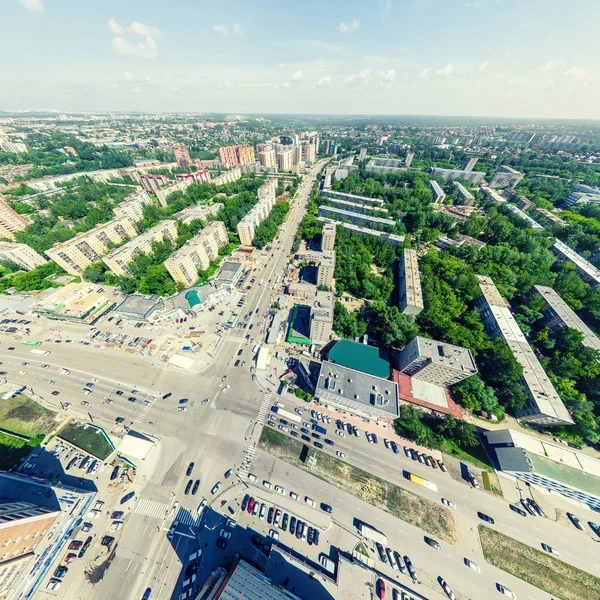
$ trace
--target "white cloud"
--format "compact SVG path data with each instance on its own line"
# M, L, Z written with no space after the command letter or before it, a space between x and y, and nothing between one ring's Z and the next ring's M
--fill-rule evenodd
M360 19L354 19L349 22L344 22L340 23L338 28L341 33L347 33L358 30L360 26Z
M454 66L450 63L440 69L436 70L436 74L439 76L447 76L451 75L454 71Z
M368 82L371 76L372 72L372 68L366 68L355 74L349 76L344 79L344 84L353 84L355 83L360 84L364 84Z
M243 34L243 27L237 23L232 25L230 29L223 24L217 24L213 26L213 30L217 33L225 37L230 37Z
M488 61L483 61L485 62L480 63L479 67L479 71L482 72L486 71L488 67L489 64Z
M155 58L158 54L157 49L156 38L161 37L161 32L156 28L140 22L134 21L128 26L124 28L116 22L114 18L110 18L108 22L108 27L115 36L112 41L112 50L117 53L135 56L142 58ZM140 37L144 39L139 40Z
M129 71L125 71L123 76L126 81L131 81L133 78L133 73Z
M302 71L300 70L298 70L294 72L291 77L291 80L297 82L301 81L304 79L304 75Z
M378 70L377 73L378 77L379 77L385 82L390 83L396 80L396 74L395 70L388 70L386 71L382 70Z
M275 90L283 89L287 89L291 87L291 86L290 82L286 81L281 84L275 84L274 87Z
M320 87L324 86L328 86L332 84L332 78L330 74L320 77L316 85Z
M590 78L592 75L592 70L586 67L572 67L568 69L564 73L567 77L571 77L575 79L581 80Z
M541 73L549 73L564 69L566 66L566 62L562 59L554 59L546 62L543 66L536 69L536 72Z
M428 68L424 68L420 73L419 76L420 78L425 79L429 78L430 74L430 73Z
M43 12L45 8L44 4L42 0L19 0L20 4L29 12Z

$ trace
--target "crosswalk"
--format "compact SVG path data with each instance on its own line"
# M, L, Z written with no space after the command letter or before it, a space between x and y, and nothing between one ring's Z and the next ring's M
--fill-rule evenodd
M270 408L272 400L272 394L268 393L264 397L257 415L256 426L250 439L245 454L244 460L239 469L239 476L242 478L246 478L249 472L256 450L256 445L261 434L264 423L265 417Z
M141 499L135 509L136 514L162 519L165 517L169 509L169 505L163 502L160 502L147 499Z

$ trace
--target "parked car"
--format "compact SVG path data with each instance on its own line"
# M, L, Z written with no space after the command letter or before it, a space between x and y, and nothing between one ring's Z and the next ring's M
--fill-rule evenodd
M577 529L581 530L585 529L581 523L579 518L573 514L568 512L567 511L567 516L572 523Z

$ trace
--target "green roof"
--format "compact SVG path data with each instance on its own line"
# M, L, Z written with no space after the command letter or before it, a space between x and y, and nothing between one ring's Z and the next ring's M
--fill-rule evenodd
M370 346L348 340L340 340L330 349L328 357L329 361L357 371L367 373L376 377L387 378L390 376L390 363L380 355L380 349Z
M191 308L201 303L201 301L198 296L197 292L195 290L191 290L186 293L185 292L185 297L189 304Z
M528 456L532 463L535 472L569 486L599 497L600 497L600 478L596 477L578 469L547 459L529 452Z

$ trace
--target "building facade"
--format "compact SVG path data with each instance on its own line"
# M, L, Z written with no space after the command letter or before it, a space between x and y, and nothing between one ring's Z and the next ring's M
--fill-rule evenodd
M0 193L0 237L4 238L13 239L15 238L15 233L24 229L27 227L27 221L12 209Z
M176 147L172 149L173 155L178 167L184 169L189 169L191 162L191 158L188 149L183 147Z
M399 261L399 289L400 311L404 314L413 318L420 314L424 308L417 255L416 251L411 249L404 249Z
M335 223L328 222L323 225L321 241L321 251L333 251L335 248L336 231L336 227Z
M452 181L456 179L462 179L473 184L478 184L483 180L486 174L486 172L470 171L459 169L448 169L436 167L431 167L430 171L430 175L440 178L445 182Z
M34 250L27 245L13 242L4 242L0 241L0 260L9 261L16 264L24 270L29 271L49 262Z
M138 221L142 220L144 215L143 212L144 206L152 204L152 200L148 193L144 190L140 190L133 193L122 202L114 208L114 213L116 218L128 218L137 223Z
M148 193L154 193L162 187L168 185L170 182L169 178L162 175L153 174L149 173L144 173L140 175L140 182L144 188Z
M507 188L514 189L523 178L524 174L508 166L499 166L490 181L489 187L494 188Z
M173 217L185 224L195 220L201 220L205 221L209 218L215 216L223 208L223 204L217 202L210 205L193 205L182 210L174 214Z
M329 289L332 289L335 270L336 256L335 251L327 251L323 253L318 269L317 286L325 286Z
M334 294L331 292L317 291L315 298L311 307L310 318L310 337L311 343L319 345L326 344L329 340L332 332L334 313Z
M445 192L443 190L437 181L431 179L430 185L433 196L433 202L436 204L442 204L446 196Z
M568 261L574 264L575 267L580 276L586 281L592 285L595 286L600 284L600 270L585 259L563 242L559 240L556 240L552 248L557 257L560 262L564 262Z

